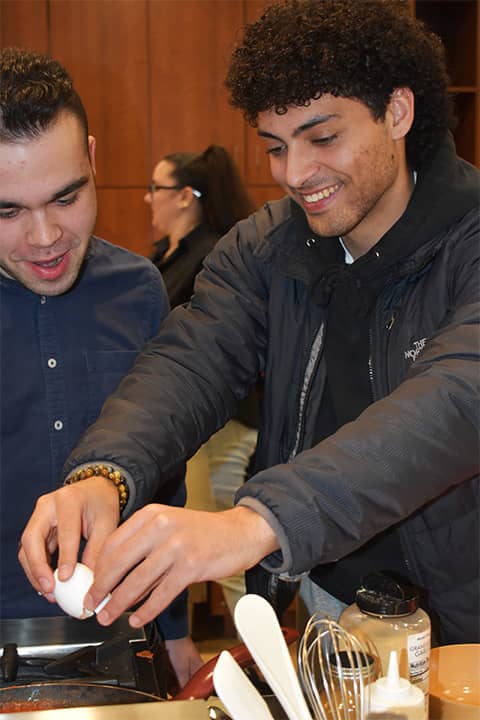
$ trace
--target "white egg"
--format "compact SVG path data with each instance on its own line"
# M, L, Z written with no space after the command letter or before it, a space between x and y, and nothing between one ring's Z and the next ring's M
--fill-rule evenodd
M67 614L81 620L85 619L93 615L93 612L84 608L84 598L93 582L94 578L92 570L84 564L77 563L74 571L72 575L68 580L62 581L58 579L58 568L54 573L55 582L54 593L55 600L62 610Z

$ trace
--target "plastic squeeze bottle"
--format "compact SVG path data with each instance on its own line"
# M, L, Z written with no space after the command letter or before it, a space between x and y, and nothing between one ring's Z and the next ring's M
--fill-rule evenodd
M399 675L397 652L391 650L387 675L380 678L372 683L369 688L369 719L375 720L376 715L381 718L383 713L387 712L407 720L427 720L424 695L422 691L407 680Z

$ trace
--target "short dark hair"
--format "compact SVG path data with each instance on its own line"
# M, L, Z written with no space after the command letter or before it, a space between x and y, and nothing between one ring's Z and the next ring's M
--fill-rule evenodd
M6 48L0 51L0 142L14 142L27 138L34 139L54 123L62 111L69 112L78 118L84 131L85 141L88 147L88 123L84 106L73 85L72 79L63 66L57 61L44 55L18 48Z
M438 145L453 122L452 102L447 90L448 82L444 49L440 38L428 30L422 22L412 16L405 0L288 0L270 6L257 21L246 26L243 41L233 52L225 84L230 92L232 105L241 109L250 124L255 125L259 113L273 109L280 114L285 113L289 106L307 106L311 100L326 94L359 100L367 106L376 120L383 119L393 91L399 87L409 87L415 96L415 119L406 140L407 160L412 167L420 167Z

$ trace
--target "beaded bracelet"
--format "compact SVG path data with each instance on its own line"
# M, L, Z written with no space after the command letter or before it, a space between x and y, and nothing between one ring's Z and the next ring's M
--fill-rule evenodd
M125 479L119 471L110 466L102 465L91 466L85 467L71 474L65 481L66 485L75 483L90 477L97 476L102 476L112 481L118 490L120 510L121 513L127 504L129 497L129 490L128 485Z

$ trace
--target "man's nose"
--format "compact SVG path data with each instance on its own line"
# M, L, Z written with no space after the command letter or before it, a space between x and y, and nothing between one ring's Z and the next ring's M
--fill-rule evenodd
M151 204L152 197L150 191L146 191L148 192L144 195L144 202L148 204Z
M44 210L35 213L32 217L28 240L30 244L39 247L49 247L55 244L62 235L62 229L60 225L51 214Z
M313 160L312 153L305 148L292 148L288 151L286 166L286 175L285 179L288 186L295 189L301 188L316 173L318 169Z

